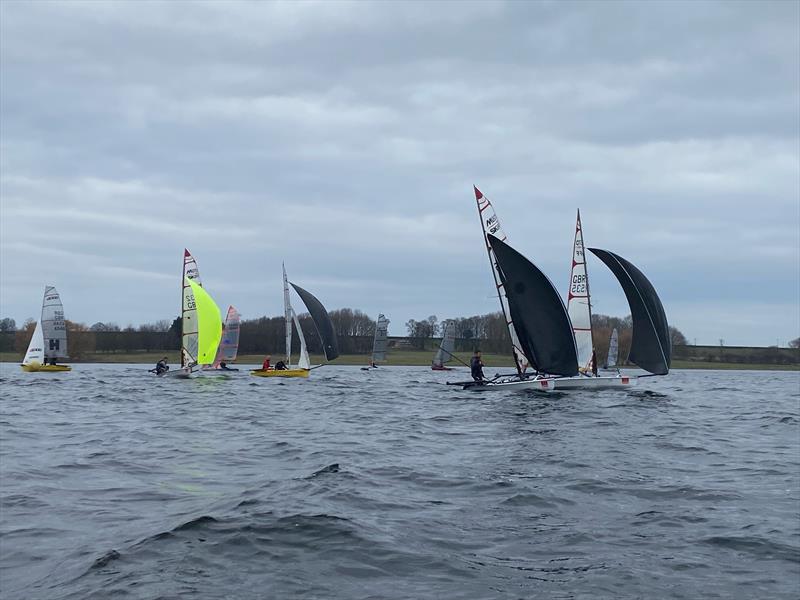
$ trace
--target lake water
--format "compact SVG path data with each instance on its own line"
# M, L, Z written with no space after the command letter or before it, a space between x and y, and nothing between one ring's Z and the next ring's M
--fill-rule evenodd
M446 380L464 379L466 372L438 373L424 368L384 367L372 372L332 366L313 371L309 380L261 379L244 372L227 379L164 380L145 373L149 365L77 365L70 374L24 374L17 365L3 364L0 427L0 594L4 599L167 598L409 598L797 598L800 593L800 373L677 371L664 378L648 378L637 390L543 395L531 392L471 393L443 385Z

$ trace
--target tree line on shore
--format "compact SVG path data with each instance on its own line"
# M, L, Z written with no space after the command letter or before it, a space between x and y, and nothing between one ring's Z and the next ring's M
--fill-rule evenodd
M114 323L97 322L91 325L67 320L70 358L78 360L89 354L171 351L179 350L181 342L181 318L162 320L137 326L129 325L123 328ZM434 315L419 320L411 319L405 324L407 337L390 339L389 347L433 351L446 325L455 327L456 352L470 352L478 348L487 353L509 354L510 342L504 316L499 312L441 320ZM285 351L285 322L283 316L263 317L241 321L239 354L280 355ZM339 342L340 354L370 354L376 321L361 310L345 308L329 312ZM676 359L741 362L789 363L796 362L792 353L778 356L772 351L746 355L730 351L697 353L689 350L685 336L676 327L669 327ZM620 360L623 365L629 353L632 331L631 316L621 318L594 313L592 320L594 341L599 364L605 363L612 329L618 330ZM0 351L24 354L36 323L30 318L18 329L13 319L0 319ZM310 353L321 353L322 349L312 321L307 313L298 316ZM293 333L293 348L299 348L297 333ZM795 348L800 347L799 339L790 343Z

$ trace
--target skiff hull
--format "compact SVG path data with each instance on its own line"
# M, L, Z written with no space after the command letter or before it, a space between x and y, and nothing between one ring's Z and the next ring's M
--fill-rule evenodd
M306 369L296 369L276 370L272 369L268 370L259 369L255 370L251 370L249 374L259 377L269 377L308 378L310 370Z
M24 364L20 366L24 372L66 372L71 371L71 367L66 365L52 365L30 364Z
M554 379L550 378L545 378L535 379L534 378L521 380L520 379L479 382L468 382L463 385L463 389L476 392L491 391L502 391L529 390L547 392L555 391Z
M430 370L437 371L450 371L454 369L451 367L442 366L432 365Z
M605 376L589 377L585 376L557 378L553 380L554 384L556 390L561 391L577 389L592 390L621 389L632 387L637 385L638 381L637 377L624 375L614 375L612 376Z

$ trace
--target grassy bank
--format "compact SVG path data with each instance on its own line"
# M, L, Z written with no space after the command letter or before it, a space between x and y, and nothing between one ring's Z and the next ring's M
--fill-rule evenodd
M748 370L777 370L796 371L800 370L800 365L782 365L751 363L734 363L673 360L672 369ZM163 356L164 352L133 352L131 353L98 353L88 354L81 363L127 363L154 364ZM390 352L387 366L429 366L433 354L427 351L404 350ZM509 356L495 354L483 354L483 360L487 367L514 368ZM362 366L367 364L368 355L342 355L333 362L338 365L355 365ZM235 362L242 364L259 364L263 361L264 355L242 355ZM22 356L13 352L0 353L0 362L20 363ZM169 352L167 356L172 365L179 363L179 352ZM312 355L311 360L312 364L320 364L324 362L324 357L320 355ZM468 364L471 353L457 353L458 358ZM455 367L465 366L454 359L448 366ZM272 355L273 364L281 358L277 355Z

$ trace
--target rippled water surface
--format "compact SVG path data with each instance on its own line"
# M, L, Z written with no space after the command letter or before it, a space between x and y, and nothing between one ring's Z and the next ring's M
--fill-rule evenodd
M475 394L442 385L466 373L438 373L422 368L385 367L368 373L353 367L324 367L305 380L254 379L245 371L226 379L165 380L147 376L147 366L78 365L70 374L24 374L15 364L1 366L0 465L0 594L4 598L342 598L796 598L800 592L800 373L682 371L644 381L638 390L543 395L529 392Z

